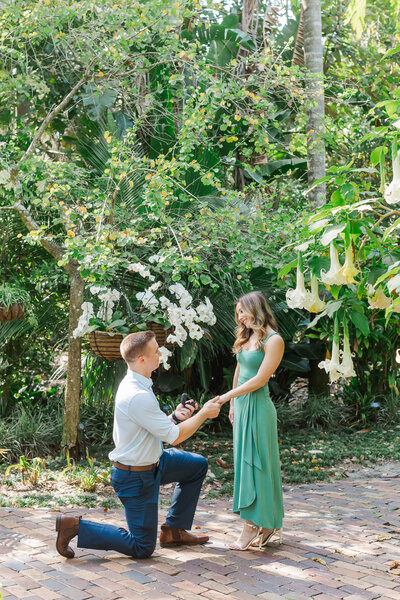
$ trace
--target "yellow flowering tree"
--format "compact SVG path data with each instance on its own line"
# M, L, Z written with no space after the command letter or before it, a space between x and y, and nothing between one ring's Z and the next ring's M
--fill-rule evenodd
M258 202L244 204L245 196L235 179L263 182L263 165L255 167L253 155L267 159L281 117L284 104L290 117L294 88L300 106L302 93L289 68L278 70L276 56L264 39L259 48L238 26L238 15L225 15L217 2L189 3L158 1L142 4L101 0L97 4L42 0L31 4L18 0L4 8L0 16L1 79L0 160L1 209L18 215L27 232L23 239L46 250L55 267L67 274L70 286L67 372L63 448L73 455L78 449L77 436L80 396L81 340L75 336L87 282L111 285L116 280L126 280L128 264L138 261L146 265L151 256L157 254L163 258L158 267L164 278L215 291L228 282L231 295L250 285L249 272L264 265L269 248L276 246L276 229L268 224L269 240L266 245L267 216ZM245 60L249 72L244 72L238 56L240 48L251 51ZM289 167L304 159L288 157Z

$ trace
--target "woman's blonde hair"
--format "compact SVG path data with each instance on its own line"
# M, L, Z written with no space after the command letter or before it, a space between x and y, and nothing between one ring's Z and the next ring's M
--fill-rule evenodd
M235 342L232 350L236 354L240 352L244 344L246 344L253 332L257 334L257 348L261 350L261 342L268 336L268 327L272 328L274 331L278 331L278 326L267 301L261 292L254 291L244 295L238 299L235 305L235 320L237 324L235 331ZM251 321L249 329L239 321L237 314L237 307L239 303L243 311L250 316Z

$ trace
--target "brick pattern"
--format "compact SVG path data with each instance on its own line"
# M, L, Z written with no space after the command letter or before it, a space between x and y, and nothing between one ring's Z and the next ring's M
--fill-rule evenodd
M265 600L376 600L400 600L400 576L390 569L392 561L400 561L400 464L393 463L374 469L364 469L344 481L298 486L285 489L284 545L273 544L263 551L232 552L226 546L241 529L240 519L230 512L230 501L200 501L195 521L198 531L210 533L210 542L204 547L157 548L152 558L144 560L136 560L111 552L76 550L76 558L67 561L55 552L55 512L45 509L0 509L0 588L4 600L164 600L168 599L185 600L247 600L258 598ZM123 511L87 510L84 518L125 526ZM167 511L160 510L160 523Z

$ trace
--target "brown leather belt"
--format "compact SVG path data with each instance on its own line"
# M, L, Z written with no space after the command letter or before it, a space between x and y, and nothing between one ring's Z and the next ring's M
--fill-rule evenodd
M151 470L159 465L159 461L157 461L157 462L150 465L136 466L127 465L117 462L112 462L113 466L121 470L128 471L138 472L141 471L147 471Z

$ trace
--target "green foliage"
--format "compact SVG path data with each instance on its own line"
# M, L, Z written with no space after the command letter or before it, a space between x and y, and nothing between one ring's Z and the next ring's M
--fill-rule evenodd
M4 306L8 310L12 304L16 303L20 303L25 305L29 305L29 295L25 290L12 286L3 283L0 287L0 306Z
M45 475L46 467L46 463L42 458L36 457L31 460L28 459L24 456L20 456L19 463L8 466L4 475L4 480L11 471L17 471L20 473L22 484L29 484L35 486L39 484Z
M88 466L75 465L73 461L71 461L68 452L66 457L67 465L62 471L59 479L65 479L70 483L76 484L78 486L85 492L94 492L98 484L101 483L106 485L110 484L111 465L96 467L95 464L95 460L90 457L88 449L86 455Z
M157 276L167 284L175 280L211 299L217 314L217 324L205 342L176 351L175 370L158 378L165 393L184 387L220 392L223 365L229 366L234 298L255 287L268 294L286 340L298 342L305 327L303 315L288 311L281 296L290 278L279 249L285 244L289 248L297 234L295 218L307 209L307 199L302 196L306 154L307 112L301 68L290 66L298 21L292 20L281 26L268 9L249 35L241 25L240 7L206 3L169 3L164 0L135 6L101 0L94 11L88 3L54 2L39 1L28 8L22 0L6 3L1 15L0 62L1 91L0 170L1 279L10 284L18 280L33 302L36 322L0 325L1 414L8 415L16 402L34 403L41 393L34 376L52 371L51 358L64 350L68 307L64 267L78 264L86 281L121 288L134 309L135 293L146 287L139 277L127 273L128 264L137 260L147 266L152 255L160 255ZM398 384L393 357L399 317L369 310L367 284L374 285L397 259L397 217L385 216L380 201L375 200L387 177L388 147L396 136L392 125L398 117L399 101L390 89L397 85L399 68L388 48L393 44L396 26L384 1L366 7L369 29L362 43L355 43L350 28L344 26L342 3L323 4L324 66L326 77L326 142L328 153L330 204L317 215L311 215L299 242L310 241L304 265L318 277L329 259L322 237L336 228L339 251L350 239L363 274L357 287L327 289L328 311L316 322L312 333L326 344L331 338L330 317L347 315L361 394L396 392ZM309 358L290 346L276 381L276 395L284 396L295 374L307 374ZM47 113L57 106L85 75L71 102L51 120L34 153L20 165L19 186L11 179L11 169L25 155ZM95 375L84 374L84 403L101 396L100 381L105 382L105 396L111 397L111 385L98 367ZM32 220L28 236L10 208L20 190L25 209ZM47 247L56 242L63 252L57 268L40 245ZM184 366L184 377L171 381ZM349 147L355 150L347 167ZM385 336L390 340L389 348L383 348ZM297 20L299 6L292 6ZM358 3L351 2L349 15ZM276 283L278 271L284 279ZM263 23L275 23L265 30Z
M301 218L296 226L299 230L299 238L296 248L304 273L315 276L323 282L322 293L327 303L309 324L313 336L325 341L334 339L331 318L343 325L343 333L349 344L347 352L348 360L354 364L354 370L349 368L346 377L357 376L352 385L356 385L362 395L370 397L377 396L385 398L394 393L399 394L398 368L395 362L395 352L399 339L399 325L398 276L400 255L398 251L398 222L400 213L395 206L387 206L397 202L394 190L394 202L389 195L389 189L397 190L399 184L395 170L390 187L385 184L388 163L386 155L390 156L387 146L390 141L393 161L398 153L398 135L392 123L398 115L393 114L388 117L385 131L373 135L375 139L386 138L386 146L380 145L372 152L370 162L380 168L355 168L352 159L346 166L332 166L325 178L330 187L330 201L319 210ZM332 264L334 251L346 258L341 262L327 273L329 266L326 262L329 244ZM281 269L281 276L287 277L287 269ZM353 359L349 356L353 350Z
M88 69L86 78L70 105L51 120L36 152L19 167L24 206L35 223L28 235L18 234L20 242L33 248L58 244L63 252L58 267L80 264L81 273L88 282L127 289L127 303L135 309L135 293L143 288L143 281L126 273L128 265L136 260L147 266L153 254L161 256L157 275L165 282L179 281L201 296L218 294L220 325L206 344L184 348L177 353L177 366L195 371L202 388L208 390L214 377L213 359L231 345L233 299L252 287L252 274L275 257L282 230L296 211L270 216L270 200L264 196L265 184L278 174L290 173L304 166L305 153L289 152L283 131L301 105L302 91L298 81L293 95L293 70L277 68L277 57L260 28L256 41L242 31L238 14L228 15L215 3L203 8L160 2L155 6L121 6L117 12L112 3L102 0L96 11L56 1L50 18L46 4L39 1L26 19L24 2L11 3L2 15L2 103L11 108L3 118L0 152L2 193L1 202L5 209L12 206L17 188L9 171L28 149L46 112L57 106ZM66 296L54 294L53 303L66 311ZM105 327L125 327L125 315ZM8 380L17 372L16 361L10 365ZM10 392L3 405L11 406ZM15 71L10 57L20 65Z
M26 457L39 456L46 456L52 448L59 446L62 426L62 413L61 408L55 408L44 410L40 410L36 407L31 407L18 404L15 408L11 416L0 420L0 447L8 449L7 457L8 461L22 455Z
M299 406L292 402L285 400L280 400L275 403L277 413L278 425L279 431L283 432L292 431L296 429L305 427L313 429L319 429L332 430L341 427L349 422L349 418L353 416L345 403L334 398L321 396L310 394L304 402Z
M314 395L310 394L302 406L302 423L306 426L313 428L334 429L341 427L347 423L348 415L344 403L333 398Z

